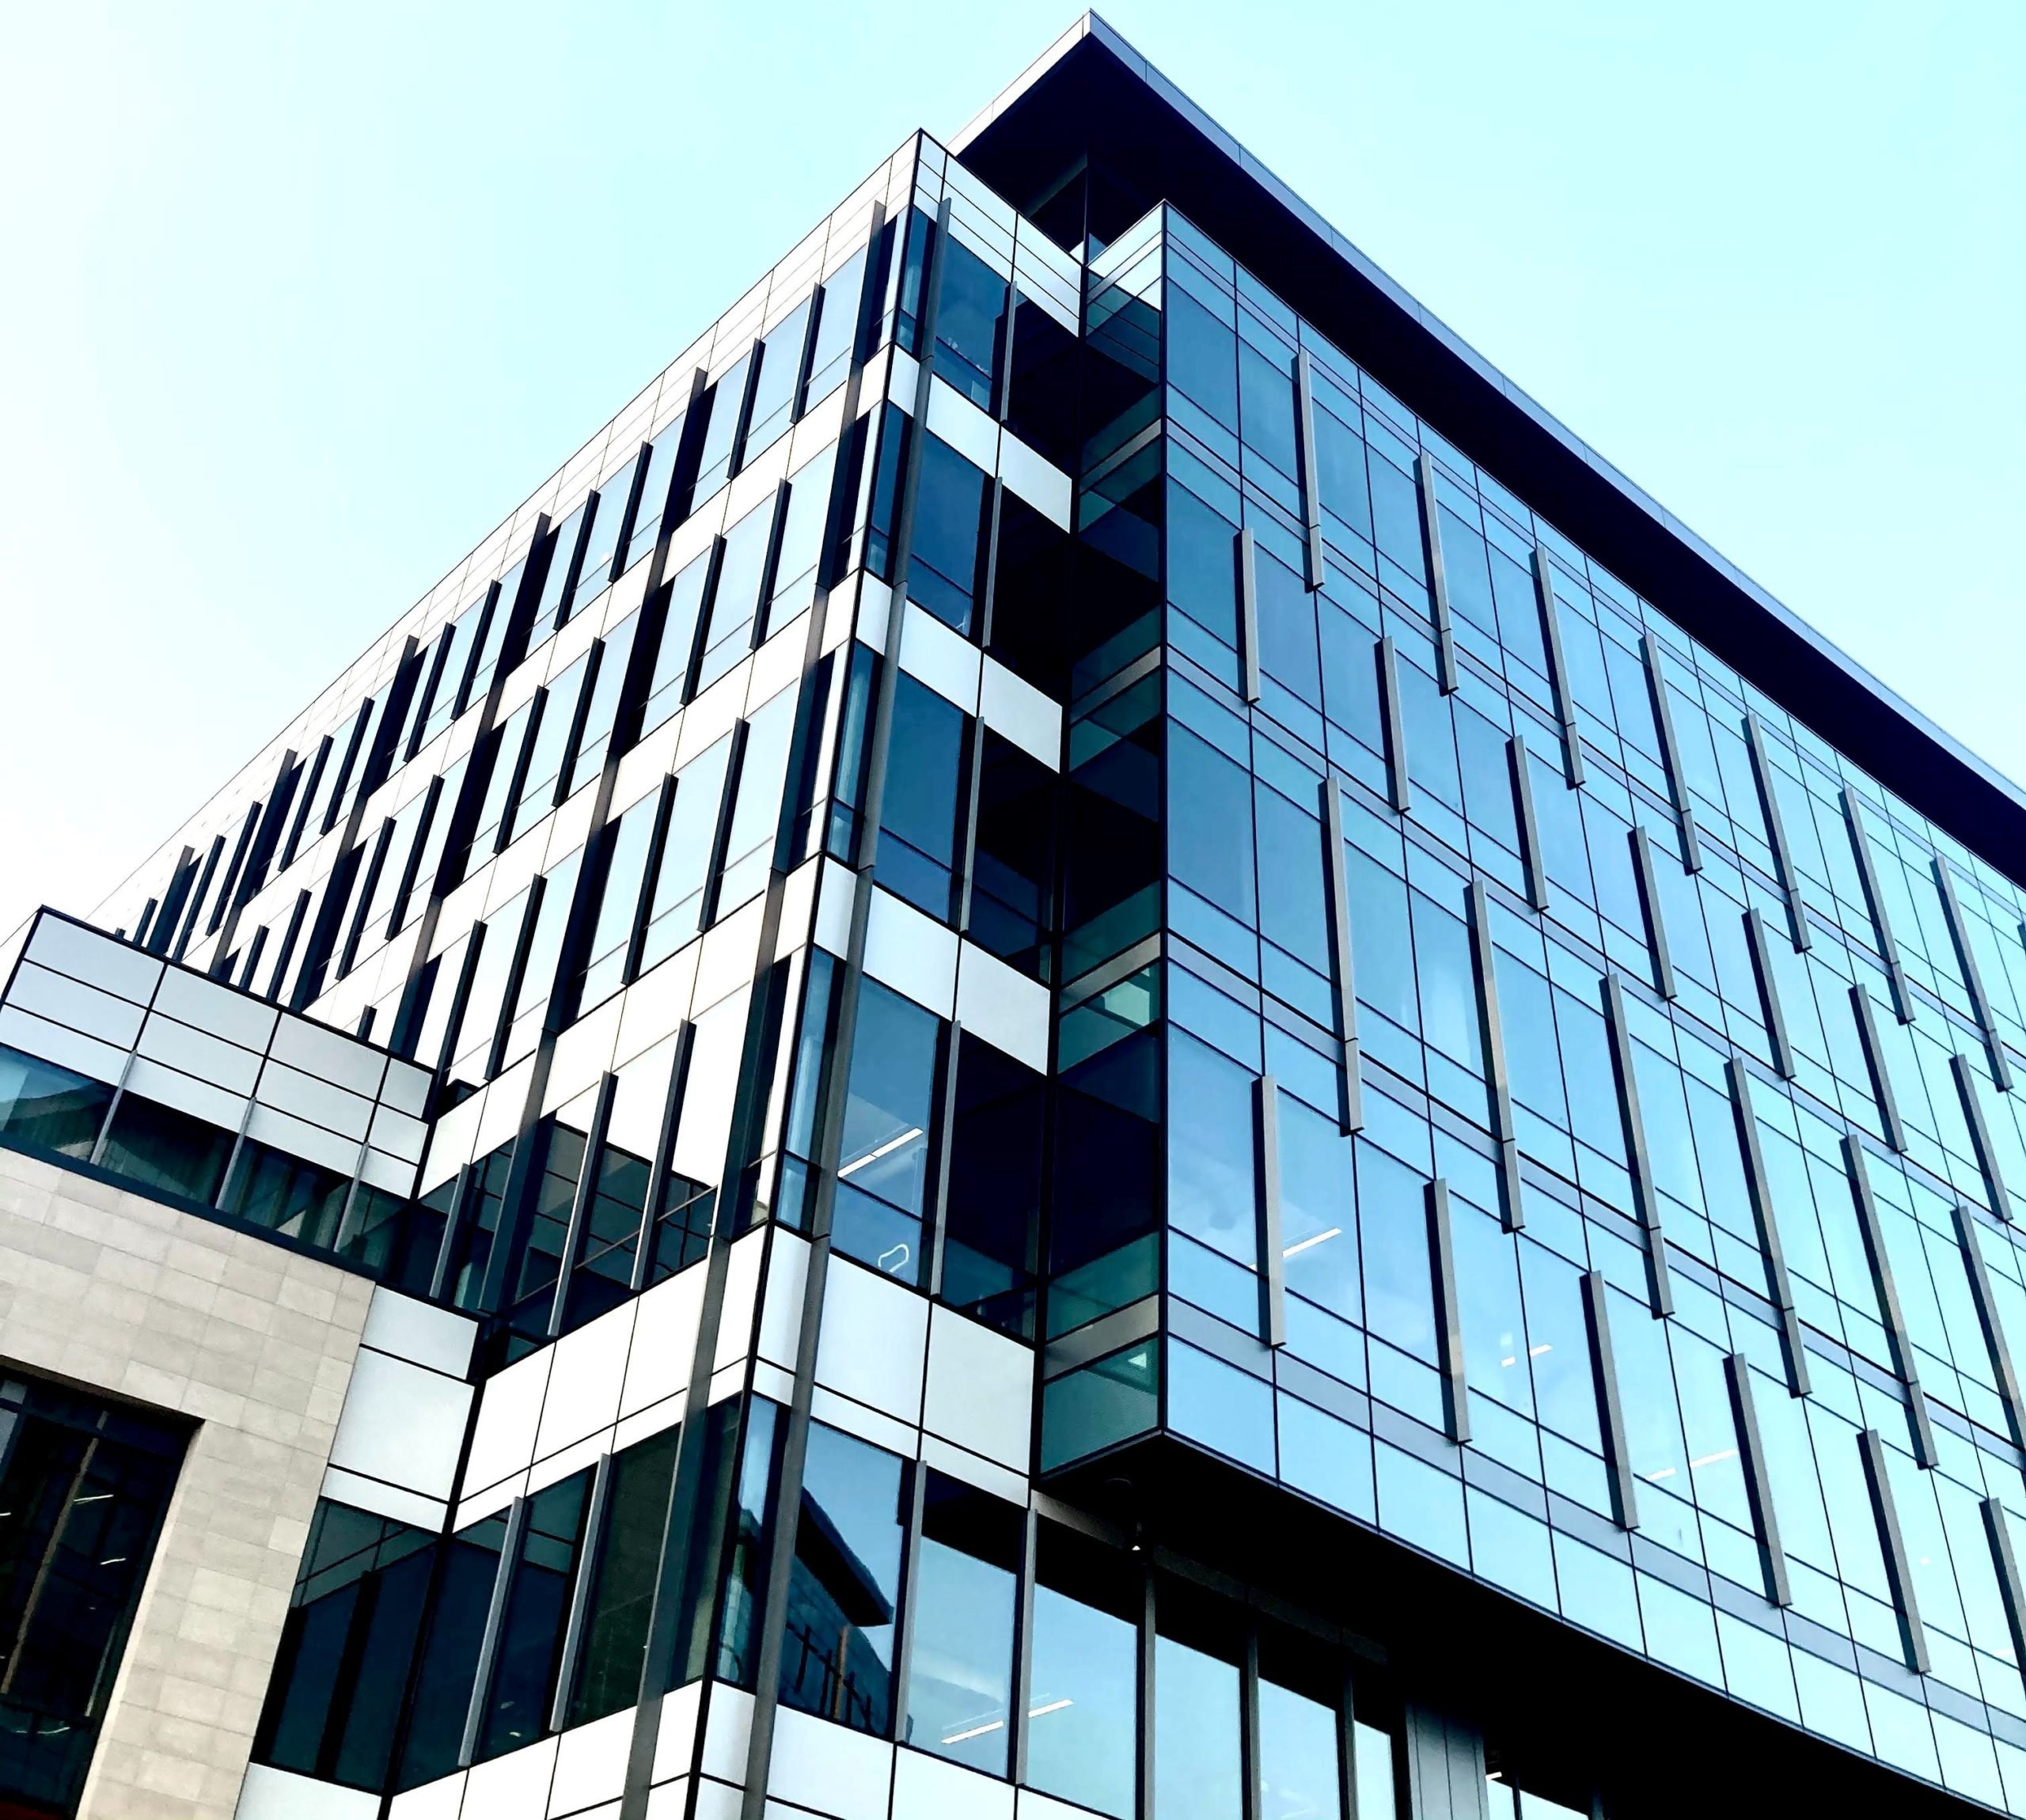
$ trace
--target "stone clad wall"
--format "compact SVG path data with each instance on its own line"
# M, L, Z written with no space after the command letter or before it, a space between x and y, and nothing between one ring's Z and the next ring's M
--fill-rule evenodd
M231 1820L297 1571L366 1319L373 1286L364 1278L54 1165L0 1150L0 1361L189 1418L195 1425L112 1697L80 1811L83 1820Z

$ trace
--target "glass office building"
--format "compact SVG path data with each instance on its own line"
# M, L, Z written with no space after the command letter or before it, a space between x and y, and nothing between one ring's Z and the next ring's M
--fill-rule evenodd
M242 1820L1542 1820L1736 1813L2026 1811L2026 1411L2012 1356L2026 1332L2026 798L1856 669L1459 342L1096 20L1087 17L950 146L917 135L356 662L82 926L46 912L22 938L0 1008L0 1139L56 1181L278 1255L354 1325L295 1435L313 1470L270 1531L236 1697L119 1744L121 1703L177 1671L147 1632L188 1477L222 1408L17 1347L0 1330L0 1814L238 1813Z

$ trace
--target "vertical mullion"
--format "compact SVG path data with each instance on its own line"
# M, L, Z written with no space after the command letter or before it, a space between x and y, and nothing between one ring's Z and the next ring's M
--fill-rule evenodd
M1702 870L1700 848L1690 794L1683 767L1663 665L1661 648L1656 635L1649 630L1642 637L1642 650L1652 703L1672 803L1680 823L1684 866L1690 874Z
M560 1334L571 1279L581 1253L618 1082L617 1075L609 1071L601 1076L597 1090L579 1179L574 1193L547 1330L551 1338Z
M662 1200L671 1169L671 1154L686 1094L687 1081L696 1026L686 1019L677 1027L669 1085L659 1127L655 1152L651 1161L640 1230L633 1261L631 1287L636 1293L647 1287Z
M590 1597L598 1564L594 1556L600 1547L605 1515L610 1493L613 1456L608 1451L600 1454L596 1463L586 1504L549 1715L547 1729L560 1733L567 1724L575 1675L588 1619Z
M1537 914L1545 914L1550 907L1544 855L1540 840L1527 749L1523 737L1516 734L1507 741L1507 753L1516 808L1528 905Z
M1424 549L1429 581L1432 620L1435 633L1436 675L1440 692L1447 695L1457 692L1459 681L1440 523L1436 476L1432 457L1425 449L1416 456L1416 475Z
M1339 1128L1346 1136L1363 1128L1361 1054L1358 1027L1353 936L1349 913L1341 793L1334 775L1326 776L1320 787L1326 885L1330 923L1330 954L1340 1052Z
M1592 1374L1599 1406L1601 1435L1612 1493L1614 1517L1620 1527L1630 1530L1638 1527L1638 1511L1611 1344L1605 1280L1601 1272L1592 1269L1580 1280Z
M1380 639L1375 651L1383 734L1387 767L1390 806L1396 813L1406 814L1412 806L1405 722L1395 643L1390 634Z
M2002 1177L1967 1058L1960 1053L1951 1056L1950 1064L1979 1166L1984 1180L1994 1213L2001 1220L2011 1224L2013 1214L2008 1189Z
M1959 1203L1954 1209L1954 1223L1979 1321L2015 1445L2026 1447L2026 1404L2022 1404L2020 1386L1990 1281L1988 1270L1975 1234L1975 1216L1967 1206Z
M1933 860L1933 869L1975 1015L1985 1040L1995 1083L2001 1092L2011 1090L2012 1074L1968 934L1968 928L1949 869L1939 855Z
M1155 1820L1155 1791L1157 1742L1155 1727L1157 1613L1155 1586L1151 1568L1143 1565L1142 1606L1139 1632L1138 1713L1140 1749L1136 1769L1138 1820Z
M1532 570L1550 677L1565 749L1565 773L1569 788L1580 788L1584 779L1580 733L1559 627L1558 609L1555 597L1550 561L1545 545L1537 542L1533 553Z
M1256 546L1254 532L1248 527L1238 532L1234 544L1239 612L1242 697L1248 703L1257 703L1261 694Z
M1307 584L1311 592L1322 588L1326 578L1319 491L1319 477L1315 434L1311 362L1307 349L1297 352L1295 371L1301 485L1303 503L1303 525L1308 567Z
M910 1697L915 1624L919 1600L913 1595L918 1583L928 1466L918 1460L904 1467L908 1477L901 1582L900 1619L894 1649L894 1663L889 1723L890 1736L905 1739Z
M1774 1302L1779 1314L1790 1390L1796 1396L1807 1396L1809 1388L1802 1333L1794 1302L1751 1099L1749 1074L1742 1060L1734 1055L1726 1064L1732 1104L1750 1200Z
M1769 1600L1777 1606L1789 1606L1792 1598L1762 1439L1750 1384L1748 1361L1742 1353L1728 1355L1724 1363L1750 1507L1756 1530Z
M1672 1312L1671 1291L1657 1192L1653 1182L1638 1093L1633 1039L1626 1021L1622 987L1615 975L1606 974L1601 980L1607 1037L1613 1060L1636 1208L1647 1239L1649 1297L1653 1314L1663 1317Z
M1628 837L1633 870L1645 924L1645 933L1652 961L1654 986L1664 999L1672 1001L1678 994L1648 831L1641 824L1630 829Z
M786 1512L800 1509L814 1395L817 1351L826 1287L838 1154L867 938L906 609L905 585L930 402L943 248L947 241L950 199L946 194L939 203L924 274L912 427L891 552L892 587L867 744L869 753L850 928L839 984L834 1052L843 1063L833 1069L822 1114L815 1196L809 1227L810 1246L796 1341L795 1377L776 1473L776 1507ZM783 1617L795 1556L795 1524L778 1522L767 1553L764 1625L755 1668L755 1691L746 1751L742 1820L764 1820L778 1701ZM636 1806L630 1780L625 1820L639 1820L644 1811L645 1776ZM634 1754L639 1759L651 1750L651 1735L636 1729Z
M1922 1675L1929 1672L1929 1656L1909 1560L1888 1479L1884 1446L1876 1430L1867 1428L1856 1437L1899 1625L1907 1666Z
M1870 997L1861 982L1850 986L1849 995L1874 1096L1879 1109L1886 1143L1897 1153L1904 1154L1908 1147Z
M1796 1077L1796 1067L1781 1003L1762 916L1755 907L1742 913L1744 932L1767 1030L1773 1065L1782 1079L1791 1081Z
M1915 1021L1915 1007L1903 968L1897 942L1889 921L1860 799L1851 786L1846 784L1841 793L1846 826L1857 866L1860 879L1879 950L1887 969L1896 1015L1903 1025Z
M1439 1177L1426 1184L1424 1193L1431 1273L1436 1295L1436 1324L1447 1429L1450 1439L1461 1446L1470 1439L1467 1377L1451 1230L1449 1187L1445 1178Z
M940 1297L943 1271L951 1158L957 1107L958 1066L963 1028L960 1020L950 1022L944 1042L941 1101L934 1144L935 1160L927 1234L929 1249L924 1284L931 1299Z
M1277 1090L1275 1076L1265 1073L1253 1082L1254 1197L1259 1266L1260 1337L1269 1348L1280 1348L1286 1344L1284 1272L1282 1246Z
M1258 1634L1256 1625L1247 1624L1241 1670L1241 1820L1264 1820L1262 1779Z
M1898 1374L1905 1388L1916 1458L1922 1467L1933 1467L1937 1458L1925 1397L1919 1383L1917 1360L1906 1326L1862 1147L1854 1135L1845 1135L1842 1143L1851 1193L1872 1280Z
M1034 1615L1039 1520L1030 1503L1022 1511L1022 1564L1017 1586L1012 1713L1008 1716L1011 1727L1010 1780L1016 1788L1026 1784L1032 1684Z
M506 1605L525 1528L529 1500L525 1496L516 1498L508 1510L503 1544L482 1633L474 1678L457 1759L459 1768L469 1768L475 1758L503 1628Z
M1480 1033L1484 1050L1493 1136L1497 1143L1504 1230L1514 1232L1523 1227L1519 1151L1503 1034L1489 893L1482 881L1474 878L1466 888L1467 922L1476 980Z

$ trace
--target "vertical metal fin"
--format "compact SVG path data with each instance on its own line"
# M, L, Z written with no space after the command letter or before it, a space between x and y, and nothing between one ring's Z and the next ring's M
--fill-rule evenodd
M1395 643L1390 635L1380 639L1376 653L1383 730L1388 771L1389 803L1395 813L1406 814L1412 806L1406 731Z
M1260 698L1259 631L1256 551L1254 533L1248 528L1237 533L1235 546L1239 623L1241 694L1246 703L1256 703Z
M1470 1440L1468 1386L1451 1232L1449 1190L1446 1180L1439 1177L1425 1185L1425 1197L1432 1277L1435 1290L1436 1340L1440 1356L1446 1423L1450 1439L1461 1446Z
M1793 1601L1750 1382L1748 1362L1742 1353L1733 1353L1724 1359L1724 1368L1749 1503L1758 1538L1768 1598L1777 1606L1785 1607Z
M1875 1429L1865 1429L1858 1435L1857 1442L1900 1629L1907 1666L1923 1675L1929 1671L1929 1656L1909 1561L1891 1489L1883 1442Z
M1678 994L1648 831L1642 825L1634 825L1628 836L1633 870L1646 927L1645 931L1653 965L1653 984L1663 998L1672 1001Z
M1626 1141L1635 1204L1647 1240L1649 1302L1656 1317L1672 1313L1671 1290L1657 1192L1653 1182L1639 1098L1631 1033L1626 1020L1622 987L1615 975L1605 974L1601 980L1606 1022Z
M1790 1390L1795 1396L1806 1396L1810 1390L1800 1322L1795 1305L1752 1104L1749 1073L1740 1059L1733 1056L1727 1064L1727 1074L1747 1189L1762 1253L1766 1261L1770 1295L1779 1314Z
M1948 864L1938 855L1933 860L1933 870L1975 1015L1984 1038L1995 1084L2001 1092L2010 1092L2013 1083L2010 1067L1969 936L1968 927Z
M1774 772L1762 724L1755 714L1747 711L1743 723L1777 875L1787 901L1790 938L1797 950L1807 950L1812 942L1796 872L1793 866L1774 781Z
M1951 1067L1979 1169L1984 1178L1993 1212L2009 1224L2013 1216L2009 1192L2001 1174L1967 1058L1959 1053L1951 1056Z
M2007 1417L2008 1427L2015 1445L2026 1448L2026 1404L2022 1404L2020 1386L1975 1230L1975 1216L1967 1206L1959 1204L1954 1210L1954 1222L1980 1327Z
M1918 1378L1918 1362L1907 1332L1862 1146L1855 1136L1846 1134L1842 1140L1846 1169L1867 1259L1897 1372L1905 1386L1915 1458L1922 1468L1931 1468L1938 1463L1931 1424Z
M1325 777L1319 788L1333 980L1340 1046L1339 1124L1346 1136L1362 1128L1361 1054L1358 1032L1353 938L1349 904L1341 794L1334 775Z
M1496 970L1496 948L1491 925L1489 895L1482 881L1473 879L1466 889L1466 913L1477 990L1481 1039L1483 1045L1493 1138L1497 1140L1504 1226L1508 1231L1520 1230L1524 1225L1517 1139L1503 1037L1503 1029Z
M1649 629L1641 643L1651 700L1671 800L1680 824L1684 866L1691 874L1702 869L1699 842L1665 680L1661 647L1656 637Z
M1312 366L1309 353L1304 349L1297 352L1295 371L1300 483L1303 495L1304 537L1307 563L1307 585L1311 592L1322 588L1326 578L1314 405Z
M1550 907L1544 855L1540 841L1528 756L1523 737L1516 734L1508 739L1507 749L1529 907L1538 914L1545 914Z
M1869 995L1861 984L1853 984L1848 991L1875 1101L1878 1105L1885 1139L1895 1151L1903 1155L1907 1148L1904 1128L1901 1120Z
M1611 1344L1605 1280L1600 1271L1591 1270L1580 1280L1593 1377L1598 1397L1605 1462L1611 1487L1614 1518L1620 1527L1630 1530L1638 1526L1638 1511Z
M1566 774L1570 788L1580 787L1584 779L1580 733L1560 631L1550 561L1545 546L1537 543L1533 555L1533 574L1546 652L1565 750Z
M1436 643L1436 671L1440 692L1444 695L1453 693L1460 686L1440 530L1435 472L1431 456L1424 449L1416 457L1416 475L1421 512L1423 543L1430 588L1431 613Z
M1268 1347L1278 1348L1286 1344L1284 1269L1282 1243L1277 1093L1276 1078L1269 1074L1257 1077L1253 1083L1254 1206L1259 1266L1260 1337Z
M1783 1079L1793 1080L1796 1070L1772 963L1772 957L1761 912L1755 907L1743 913L1743 927L1769 1037L1773 1066Z
M1902 1025L1914 1022L1915 1009L1878 880L1876 867L1860 800L1853 787L1846 784L1842 791L1842 806L1865 900L1880 954L1886 966L1896 1015Z
M2026 1674L2026 1589L2022 1589L2020 1576L2001 1500L1994 1496L1982 1500L1980 1507L2017 1663L2020 1663L2022 1674Z

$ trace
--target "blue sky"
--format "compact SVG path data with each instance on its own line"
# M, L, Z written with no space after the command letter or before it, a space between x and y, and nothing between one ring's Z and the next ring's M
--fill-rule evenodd
M1071 22L1072 12L895 0L711 6L92 5L11 9L0 106L0 931L40 901L85 911L914 127L951 134ZM1674 7L1579 0L1117 2L1105 16L1173 79L1431 308L1740 566L1995 764L2026 778L2019 622L2026 477L2025 9L2013 0L1924 7L1811 0Z

